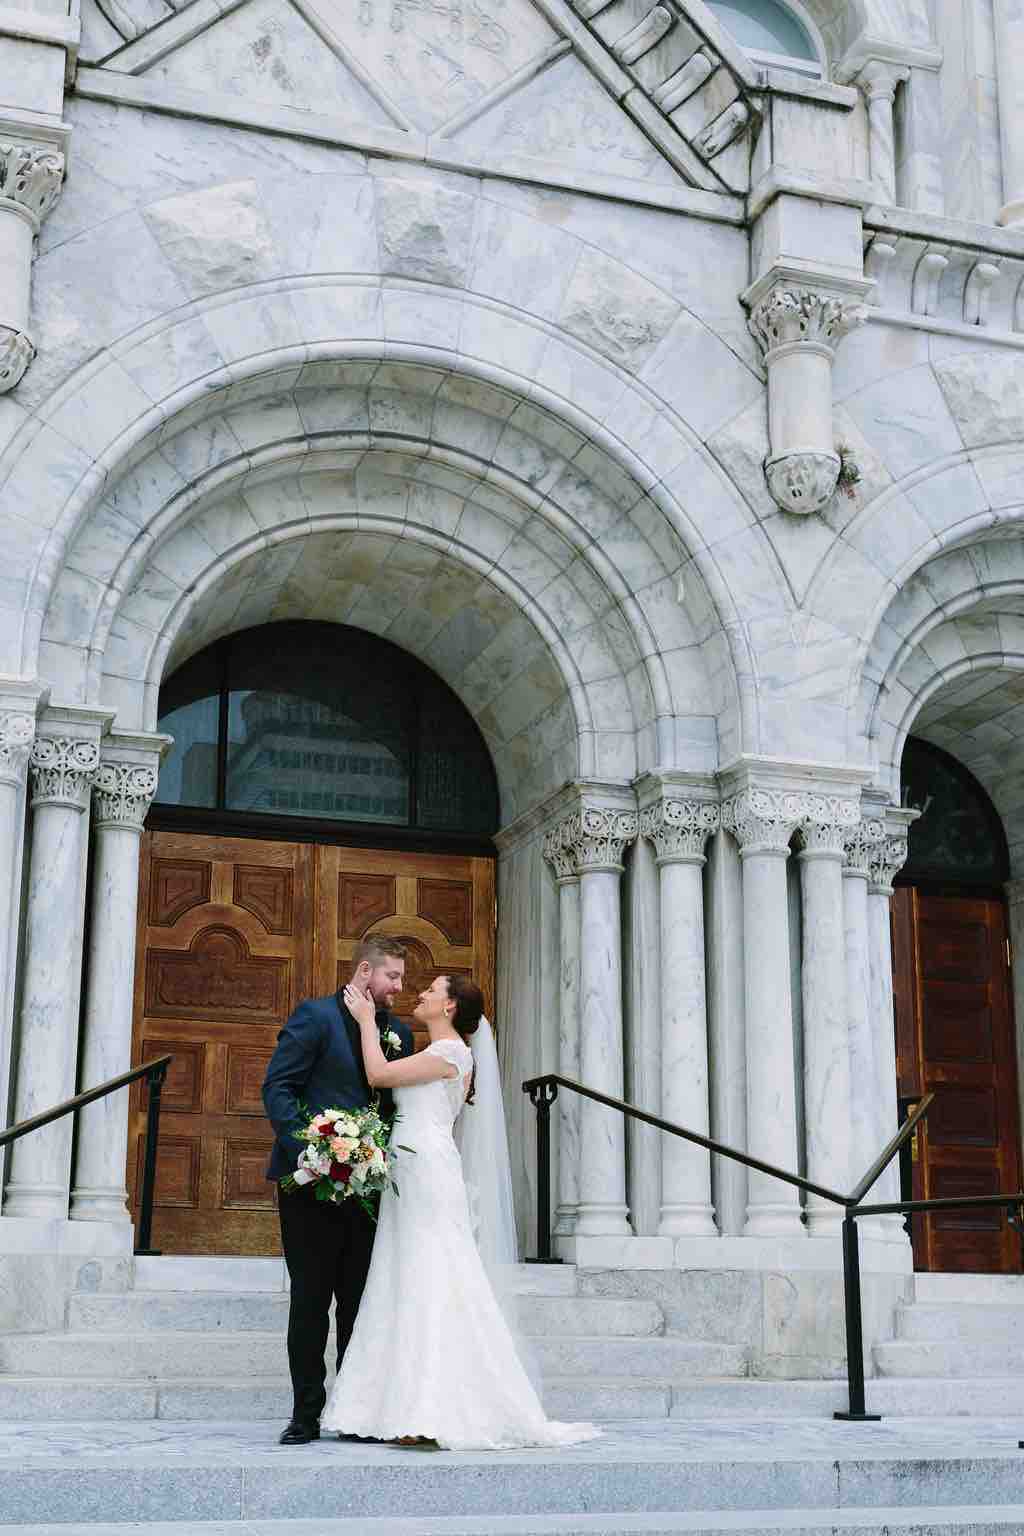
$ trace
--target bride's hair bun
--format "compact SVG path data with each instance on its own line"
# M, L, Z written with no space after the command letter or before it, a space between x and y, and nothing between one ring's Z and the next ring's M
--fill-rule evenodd
M475 1034L484 1010L484 999L480 988L468 977L456 975L447 975L446 979L449 998L456 1002L456 1010L451 1024L464 1039Z

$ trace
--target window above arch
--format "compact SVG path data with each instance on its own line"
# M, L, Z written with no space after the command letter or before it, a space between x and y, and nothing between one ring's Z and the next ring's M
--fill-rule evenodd
M330 623L291 621L262 625L218 640L183 664L160 688L159 728L175 738L160 772L157 804L218 813L229 818L300 819L314 823L350 823L434 833L490 837L498 826L499 812L495 773L483 736L460 700L432 671L402 649L363 630Z
M770 66L792 69L818 78L822 73L822 52L814 34L816 29L795 5L778 0L708 0L709 9L754 61Z
M932 743L911 735L906 741L901 764L902 802L924 810L908 831L909 857L900 875L901 883L947 882L965 885L1000 886L1009 878L1009 855L1003 823L982 786L962 763Z

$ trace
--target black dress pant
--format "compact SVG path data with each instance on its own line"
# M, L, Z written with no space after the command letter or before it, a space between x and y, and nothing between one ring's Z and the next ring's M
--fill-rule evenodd
M339 1368L351 1334L368 1273L376 1225L353 1197L338 1205L316 1201L311 1188L280 1193L279 1212L284 1255L290 1278L290 1301L287 1346L293 1390L293 1418L311 1424L318 1422L326 1401L326 1371L325 1358L332 1298L334 1303Z

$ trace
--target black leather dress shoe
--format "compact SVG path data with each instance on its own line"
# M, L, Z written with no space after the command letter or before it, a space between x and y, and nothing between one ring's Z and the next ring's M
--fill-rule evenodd
M279 1443L283 1445L302 1445L307 1444L320 1438L320 1427L318 1423L307 1423L299 1420L293 1419L286 1427L279 1437Z

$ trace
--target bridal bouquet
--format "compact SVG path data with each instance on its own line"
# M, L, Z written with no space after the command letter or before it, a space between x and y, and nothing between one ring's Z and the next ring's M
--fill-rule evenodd
M293 1134L306 1145L299 1155L295 1173L284 1177L279 1187L287 1192L313 1183L317 1200L337 1203L355 1197L369 1214L375 1214L371 1198L390 1186L398 1193L393 1175L397 1149L390 1145L391 1123L382 1119L376 1108L372 1106L357 1110L326 1109L310 1117L307 1126Z

